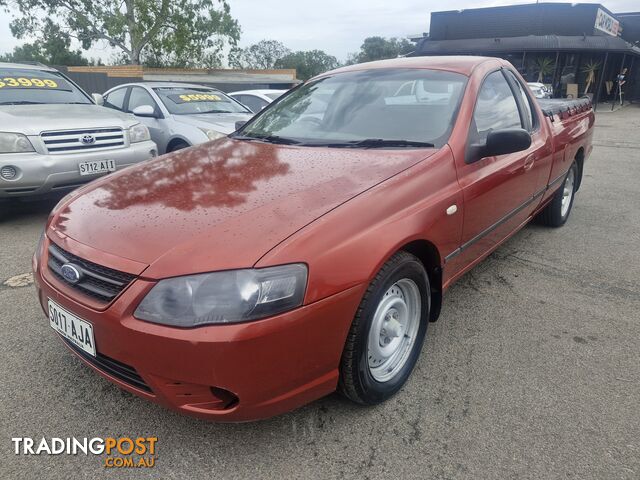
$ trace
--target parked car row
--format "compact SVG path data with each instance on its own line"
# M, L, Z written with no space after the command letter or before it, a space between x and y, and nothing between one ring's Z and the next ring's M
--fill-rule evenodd
M18 198L41 197L73 189L97 177L163 154L222 137L236 130L236 122L245 122L266 105L252 101L270 102L282 94L283 90L263 90L236 92L230 96L216 89L200 85L163 82L132 83L116 87L103 94L90 96L70 79L51 67L0 62L0 201ZM251 107L243 105L239 100L245 100Z
M248 120L253 116L253 112L232 98L218 90L200 85L160 82L126 84L116 87L104 94L104 106L120 111L133 114L149 129L152 140L156 143L160 154L170 152L219 138L235 131L235 122Z

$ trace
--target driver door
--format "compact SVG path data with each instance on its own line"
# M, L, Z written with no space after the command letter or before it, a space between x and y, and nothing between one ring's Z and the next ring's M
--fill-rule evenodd
M148 127L151 138L156 144L160 150L160 154L165 153L169 139L169 135L166 126L166 122L157 104L149 92L141 87L133 86L129 94L127 106L127 112L134 115L133 111L138 107L146 105L153 107L157 117L149 117L135 116L139 121Z
M493 130L515 128L531 129L525 110L501 68L488 74L480 87L469 129L466 158L456 158L456 168L464 199L464 210L463 231L460 248L447 260L454 275L479 261L527 219L535 207L534 197L537 181L537 171L533 168L541 145L534 141L528 150L503 155L480 158L473 158L470 146L484 143L489 132Z

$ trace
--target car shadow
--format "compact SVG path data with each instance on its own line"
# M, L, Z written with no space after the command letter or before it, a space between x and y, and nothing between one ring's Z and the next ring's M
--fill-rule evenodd
M38 200L21 201L15 200L0 203L0 225L8 223L12 221L21 220L27 217L48 215L55 206L64 195L60 195L60 197L50 197L46 199Z

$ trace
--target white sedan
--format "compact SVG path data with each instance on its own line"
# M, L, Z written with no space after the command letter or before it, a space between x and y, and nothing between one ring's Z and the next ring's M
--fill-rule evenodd
M286 92L288 90L262 89L257 89L255 90L249 90L233 92L228 94L233 98L241 103L248 108L254 113L258 113L269 104Z
M528 85L535 97L540 99L551 98L552 96L552 90L543 83L534 82L530 82L526 85Z

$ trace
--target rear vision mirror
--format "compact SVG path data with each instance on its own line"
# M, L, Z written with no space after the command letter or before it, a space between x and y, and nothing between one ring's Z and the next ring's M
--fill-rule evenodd
M102 95L98 93L92 93L91 97L96 105L103 106L104 104L104 100L103 95Z
M487 136L486 141L483 145L470 145L467 154L467 163L472 163L483 158L488 157L508 154L526 150L530 147L532 140L530 134L526 130L519 128L512 129L503 129L491 131Z
M133 109L131 113L132 113L136 116L143 117L155 117L155 108L150 105L142 105Z

